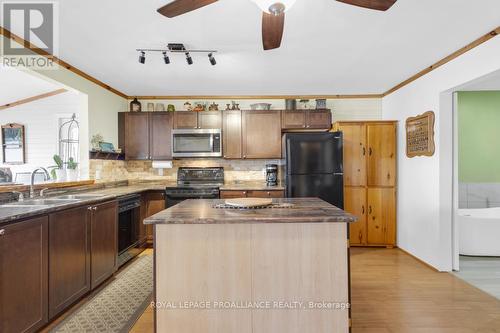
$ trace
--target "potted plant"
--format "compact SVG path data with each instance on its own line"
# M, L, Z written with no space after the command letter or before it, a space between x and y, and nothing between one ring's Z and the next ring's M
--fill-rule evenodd
M77 169L78 165L79 164L74 161L73 157L70 157L67 164L66 174L68 182L69 181L76 181L78 178L78 171Z
M56 164L57 165L51 167L52 169L51 173L53 178L60 182L62 182L66 180L66 173L64 169L63 168L63 162L60 156L56 154L53 157L53 159Z

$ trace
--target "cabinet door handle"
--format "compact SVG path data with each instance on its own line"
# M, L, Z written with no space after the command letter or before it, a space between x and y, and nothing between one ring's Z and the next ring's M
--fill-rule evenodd
M369 156L371 156L373 152L371 146L369 149Z
M245 191L243 191L243 195L246 196L247 194L247 192Z
M246 155L243 155L243 158L246 159Z
M372 214L372 207L370 204L369 209L369 214Z
M364 216L365 212L365 207L366 206L362 205L362 213Z
M366 156L366 149L367 148L363 147L363 156Z
M271 194L268 190L267 195L270 196L271 196Z
M5 234L5 229L0 229L0 236L6 235Z
M95 212L97 210L97 206L94 206L93 209Z
M86 209L91 210L92 210L92 207L89 207Z
M362 231L360 229L359 234L359 239L360 243L362 243L362 239L363 239L362 235Z

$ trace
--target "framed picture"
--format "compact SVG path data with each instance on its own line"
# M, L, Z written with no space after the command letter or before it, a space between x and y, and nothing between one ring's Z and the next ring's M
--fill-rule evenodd
M11 123L10 124L2 125L1 127L2 137L2 141L3 163L8 164L25 164L25 133L24 126L19 124Z
M114 145L112 143L106 142L99 142L99 146L102 152L114 152Z
M435 115L433 111L429 111L415 117L411 117L406 120L406 153L407 157L412 158L418 156L425 156L429 157L434 155L435 150L434 133Z

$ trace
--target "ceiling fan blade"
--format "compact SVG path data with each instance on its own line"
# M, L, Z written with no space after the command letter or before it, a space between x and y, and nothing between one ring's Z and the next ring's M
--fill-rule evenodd
M376 10L385 11L392 7L396 2L398 0L337 0L337 1L348 4L361 7L372 9Z
M272 49L279 48L281 44L284 27L285 14L283 13L276 15L263 12L262 23L262 34L263 46L264 50L268 50Z
M175 0L157 10L159 13L167 17L172 18L200 8L209 5L218 1L219 0Z

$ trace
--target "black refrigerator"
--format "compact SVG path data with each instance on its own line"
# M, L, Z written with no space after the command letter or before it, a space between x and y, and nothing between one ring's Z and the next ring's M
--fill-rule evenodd
M339 208L343 209L344 205L343 196L343 141L341 132L331 132L327 133L288 133L283 136L283 149L286 161L285 170L285 185L287 197L318 197L330 203Z

